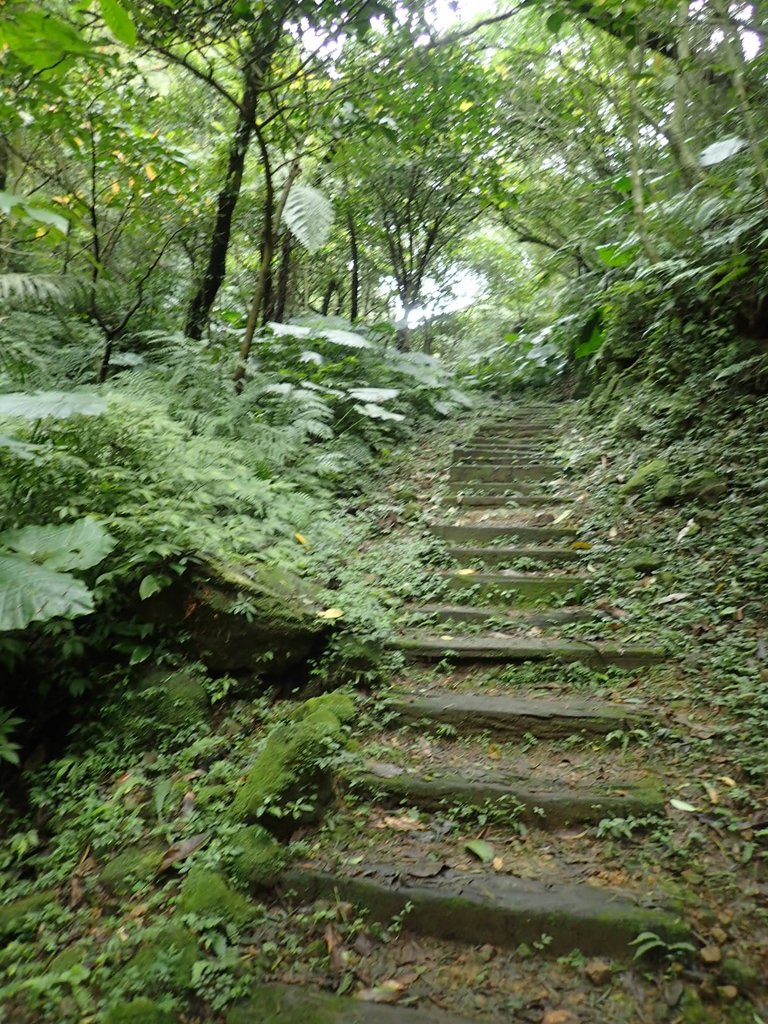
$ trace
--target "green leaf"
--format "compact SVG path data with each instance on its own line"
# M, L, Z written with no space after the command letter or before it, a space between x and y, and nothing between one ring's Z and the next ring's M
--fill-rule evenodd
M164 589L170 582L170 578L164 575L149 574L142 579L139 588L139 595L141 600L145 600Z
M330 201L318 190L305 184L296 184L291 188L284 210L284 220L289 229L303 246L312 254L320 249L328 240L334 219L334 210Z
M0 533L0 546L26 558L50 570L63 571L88 569L102 561L118 542L94 519L87 517L72 524L29 526Z
M362 405L354 405L355 411L368 418L375 419L398 421L403 421L406 417L401 414L391 412L374 403L369 402Z
M116 39L130 46L136 45L137 40L137 31L134 23L129 13L118 0L100 0L100 7L103 20Z
M485 864L489 864L493 861L494 855L494 849L492 845L486 841L481 839L469 840L464 845L466 850L472 854Z
M566 20L566 14L561 11L554 11L548 18L546 24L548 30L554 34L558 34L562 26Z
M93 609L92 593L83 583L70 575L57 572L18 556L10 555L0 555L0 631L23 629L33 621L45 621L58 616L69 618L91 613Z
M610 268L619 268L624 267L632 263L636 256L637 250L635 249L630 250L624 249L619 245L609 244L596 246L596 252L603 263Z
M134 665L142 663L148 659L152 653L153 648L148 645L137 645L132 649L129 661L129 665Z

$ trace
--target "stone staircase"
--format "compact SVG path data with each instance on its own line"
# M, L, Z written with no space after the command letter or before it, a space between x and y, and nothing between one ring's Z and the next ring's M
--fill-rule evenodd
M513 743L570 741L586 747L605 734L642 727L649 719L641 707L561 695L548 699L488 691L482 682L489 663L566 662L639 667L661 660L663 652L649 647L561 639L556 632L559 627L591 621L601 613L580 601L587 582L588 543L580 540L572 505L577 493L555 454L563 407L529 404L506 417L481 424L472 438L455 447L439 521L431 527L455 565L442 571L446 600L407 608L407 625L395 643L415 668L436 662L469 672L459 689L442 686L439 674L415 674L421 683L394 689L391 706L395 722L434 738L428 761L378 766L357 774L348 784L385 807L419 808L426 822L452 804L514 809L514 821L536 830L533 842L547 843L551 830L629 815L662 814L664 805L656 780L614 777L591 783L516 777L514 765L502 759L473 765L458 742L496 741L509 751ZM577 949L584 955L631 959L633 941L641 932L652 932L666 942L684 941L688 934L677 913L648 893L587 884L575 877L523 877L493 862L455 868L436 860L433 872L412 852L417 836L403 836L400 841L346 860L318 857L288 873L282 886L303 901L329 897L364 907L372 918L385 922L407 910L405 928L438 939L511 949L547 938L545 956L559 956Z

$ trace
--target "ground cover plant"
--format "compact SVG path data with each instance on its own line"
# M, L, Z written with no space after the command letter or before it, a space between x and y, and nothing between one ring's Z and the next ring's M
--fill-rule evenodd
M451 1011L469 1020L568 1023L768 1021L766 1001L766 690L767 287L768 192L765 20L760 4L723 0L526 0L522 4L307 0L199 2L5 0L0 28L0 980L0 1021L240 1024L247 1020L356 1020L356 1013Z

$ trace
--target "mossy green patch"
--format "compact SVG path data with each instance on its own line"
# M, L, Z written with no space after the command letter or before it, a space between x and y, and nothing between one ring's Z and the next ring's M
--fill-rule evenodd
M193 933L179 923L168 922L143 942L139 950L126 966L126 971L136 974L141 981L144 991L156 994L169 990L174 991L183 990L190 987L193 966L200 957L198 942Z
M240 927L253 917L254 908L248 899L229 887L221 874L206 868L193 868L185 878L177 904L178 910L182 913L187 913L232 923Z
M279 726L269 736L232 805L232 816L239 821L267 824L272 829L282 830L289 804L296 804L288 823L298 820L314 820L318 806L328 799L332 791L332 776L325 762L334 743L340 743L342 736L342 726L336 715L321 703L301 718Z
M265 986L254 989L248 1001L230 1009L225 1019L227 1024L291 1024L339 1024L343 1021L359 1020L360 1011L351 1000L330 996L323 996L278 986Z
M681 479L675 475L670 473L666 473L657 480L653 488L653 499L659 504L663 505L672 504L682 496L683 490L683 485Z
M153 669L142 678L139 689L146 696L150 706L153 719L159 725L178 728L191 722L200 722L206 717L209 705L208 697L199 672L191 668L184 668L170 673L162 669Z
M156 1002L145 997L140 997L133 1000L118 1003L108 1011L103 1019L105 1024L175 1024L176 1014L172 1011L164 1009Z
M302 703L293 713L292 718L296 721L301 721L319 711L331 712L341 723L346 724L354 720L356 713L356 706L353 698L349 693L338 690L310 698Z
M685 479L683 489L685 496L696 499L707 501L712 501L727 493L728 487L726 480L719 474L710 470L702 470Z
M134 846L128 847L109 860L102 869L99 879L103 887L112 895L125 895L131 892L135 884L147 882L157 873L164 851L164 847L154 846Z
M53 890L42 893L26 896L0 907L0 936L13 935L35 927L35 917L55 899L56 894Z
M654 459L638 467L633 474L622 486L622 492L628 495L639 494L648 491L663 477L669 473L669 463L663 459Z
M286 851L267 830L258 825L250 825L242 829L238 834L235 841L239 850L232 860L231 869L232 876L244 886L259 888L268 888L274 884L285 866L287 859Z

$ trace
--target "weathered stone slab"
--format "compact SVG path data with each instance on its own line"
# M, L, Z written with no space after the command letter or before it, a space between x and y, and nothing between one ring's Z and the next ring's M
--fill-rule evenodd
M395 640L395 647L413 658L424 660L514 662L523 661L554 660L569 662L580 662L595 665L613 665L631 668L657 663L665 658L662 650L636 645L595 644L569 640L538 638L502 638L478 636L445 638L434 636L404 636Z
M443 573L448 589L461 592L471 588L478 598L494 597L517 602L521 604L572 594L576 600L587 577L576 575L551 575L531 573L509 573L475 572L470 575L463 575L460 570Z
M405 609L415 616L421 616L439 621L477 623L492 620L502 626L520 627L560 625L591 621L599 616L595 610L576 606L538 611L522 611L496 606L476 607L461 605L439 604L426 604Z
M575 528L522 526L501 523L492 525L457 525L438 523L429 528L433 534L449 541L487 543L508 537L529 540L534 542L561 539L572 539L577 532Z
M631 784L589 788L561 786L545 790L534 788L511 780L479 781L466 780L456 772L427 779L406 770L401 773L385 777L367 773L355 776L349 783L357 790L361 790L390 805L406 804L428 810L435 810L454 804L477 807L493 805L517 808L519 820L542 828L557 828L569 825L598 822L604 817L615 816L662 814L664 809L664 799L657 787Z
M556 479L563 476L563 469L559 464L535 463L526 464L516 463L505 465L465 465L455 464L451 466L449 477L452 482L479 481L483 482L506 483L511 487L516 480L543 480Z
M500 494L494 493L476 493L476 489L468 493L456 485L453 496L447 496L440 504L448 506L485 507L489 508L502 507L532 507L555 508L560 506L573 504L574 499L569 496L544 494L540 493L519 491Z
M630 725L636 725L643 719L637 709L623 705L583 701L525 699L505 696L485 696L473 694L450 693L443 695L424 696L415 694L404 694L396 699L395 708L402 719L413 722L424 719L451 724L466 733L478 733L486 730L507 735L521 736L527 733L543 738L556 738L580 732L599 735Z
M225 1018L226 1024L473 1024L468 1019L432 1009L419 1009L357 1001L353 998L336 996L312 991L300 986L272 984L256 987L248 998L230 1009Z
M450 547L446 552L455 560L463 564L473 561L479 561L489 565L498 565L521 559L530 559L541 562L546 562L559 564L578 561L582 556L571 548L551 546L498 546L488 547Z
M487 871L472 874L447 869L434 879L409 879L405 867L400 874L396 864L369 867L367 878L309 869L292 869L282 878L282 889L295 893L302 900L323 898L340 899L365 907L374 920L385 922L403 911L407 903L413 905L404 922L407 930L437 938L472 944L488 944L507 948L539 941L543 933L552 936L544 955L559 956L578 948L584 955L630 956L632 951L630 944L642 931L652 932L669 942L686 939L688 932L677 916L667 911L643 908L626 895L585 885L543 883Z

